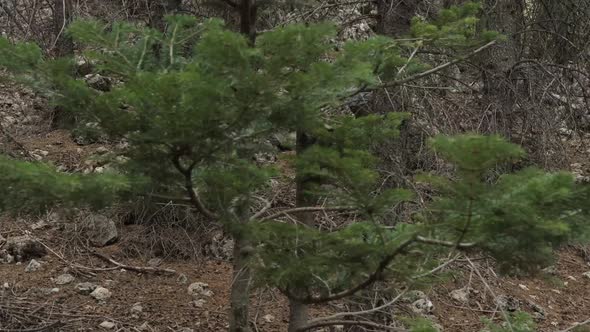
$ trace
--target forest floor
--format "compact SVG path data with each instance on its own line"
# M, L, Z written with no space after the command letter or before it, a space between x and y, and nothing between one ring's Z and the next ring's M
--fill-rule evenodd
M115 243L100 249L88 249L79 238L80 234L67 225L68 221L52 214L39 218L0 217L0 236L6 238L27 235L38 240L48 253L38 260L42 265L34 272L25 272L29 262L0 264L0 331L38 331L42 330L69 331L221 331L227 328L228 295L232 279L231 262L200 255L199 259L188 259L171 256L156 261L149 243L143 243L146 252L141 254L141 236L150 225L126 225L119 223L119 240ZM489 260L474 257L459 259L447 267L445 280L423 291L434 305L430 316L447 331L480 331L484 326L481 317L500 319L503 308L507 310L524 310L536 317L539 331L567 331L576 323L590 319L590 266L585 248L568 247L559 251L554 269L537 278L514 278L498 276ZM0 151L16 157L49 161L67 171L94 169L100 166L88 161L90 156L105 146L98 144L78 145L67 130L53 130L47 125L49 118L43 115L44 101L29 92L0 83ZM252 298L252 319L255 331L286 331L288 319L287 302L278 292L261 288ZM587 176L590 169L589 149L581 143L572 143L576 151L582 151L571 165L582 176ZM110 290L112 297L100 302L77 289L81 282L90 282ZM186 289L194 282L206 283L211 292L202 296L202 301L197 301ZM409 303L399 303L391 309L392 315L413 315ZM313 316L332 312L332 306L312 309ZM61 285L58 277L66 272L75 279ZM92 254L93 250L127 267L122 267ZM140 243L135 255L129 255L129 243ZM465 290L466 297L453 296L457 290ZM156 273L165 268L175 273Z

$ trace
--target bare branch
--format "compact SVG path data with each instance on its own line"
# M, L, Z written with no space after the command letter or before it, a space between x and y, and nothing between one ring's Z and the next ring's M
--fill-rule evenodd
M404 290L393 299L390 301L380 306L376 307L366 310L354 312L341 312L334 314L330 316L314 319L309 322L309 324L315 324L328 321L332 321L337 318L349 316L356 316L368 314L375 312L388 307L392 305L400 299L408 290Z
M464 249L473 247L477 244L473 243L459 243L441 240L422 237L423 236L417 236L415 241L427 244L438 245L448 247L454 247Z
M442 70L448 67L463 61L479 53L496 44L498 42L494 40L480 47L465 55L459 57L453 60L426 71L398 80L390 82L368 89L367 91L374 90L398 86L413 81L429 76Z
M102 254L95 251L90 250L90 253L105 261L117 266L118 268L122 268L126 270L134 271L142 273L157 273L172 274L176 274L176 271L171 269L163 269L151 267L142 267L126 265L118 262L107 256Z
M206 207L200 198L199 194L195 189L193 183L192 172L195 166L194 163L186 168L181 165L180 159L180 155L177 155L172 158L173 163L179 172L185 176L185 182L184 186L186 191L189 196L190 201L197 209L201 213L207 217L211 219L218 219L217 215Z
M258 220L261 222L272 220L284 215L301 212L305 212L328 211L345 211L356 210L356 207L348 206L320 207L322 206L314 206L310 207L300 207L283 210ZM251 219L255 219L254 217Z

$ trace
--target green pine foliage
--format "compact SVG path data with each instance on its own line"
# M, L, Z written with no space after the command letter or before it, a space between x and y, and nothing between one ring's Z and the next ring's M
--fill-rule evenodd
M452 180L431 175L420 177L439 191L440 196L434 200L428 213L426 226L430 236L476 244L496 258L504 272L533 272L551 264L553 250L568 242L587 239L588 234L588 217L589 188L575 183L573 176L566 172L547 173L537 169L527 169L511 174L505 174L493 182L488 179L494 167L506 162L517 161L525 155L522 149L496 136L463 135L455 137L440 137L433 140L432 145L436 153L456 166L456 178Z
M254 45L242 35L226 30L220 20L201 21L189 16L168 16L168 29L164 32L122 22L108 26L98 21L74 22L69 31L97 72L116 82L108 92L94 90L76 75L74 59L46 59L35 44L12 44L0 38L0 66L12 72L13 77L47 95L55 105L77 117L81 124L94 123L93 128L111 140L128 142L127 147L116 152L119 162L116 173L100 175L64 174L43 163L27 163L0 157L0 210L14 210L24 201L29 208L46 209L57 203L70 207L88 204L98 208L130 196L156 192L188 197L198 210L224 223L233 236L249 239L255 252L250 263L260 281L312 302L344 292L387 278L410 284L438 252L476 247L494 256L505 270L515 268L529 273L549 263L552 249L569 241L586 238L590 190L576 184L568 173L547 173L532 169L502 176L496 181L488 181L490 171L500 164L516 161L524 155L522 149L500 138L471 135L435 138L431 144L435 152L457 168L453 179L429 175L421 178L437 190L437 198L410 223L383 228L386 213L397 203L413 199L410 192L400 189L377 192L379 178L370 146L395 137L406 114L373 115L361 118L328 114L325 110L341 105L346 98L366 88L378 88L380 76L393 80L425 70L419 60L406 58L404 50L426 44L464 47L482 42L474 32L476 6L470 5L445 11L434 24L415 20L412 41L400 42L381 37L359 42L352 41L339 48L335 41L337 31L333 25L291 25L261 34ZM316 184L309 192L357 216L358 222L331 232L294 225L278 220L249 220L255 197L276 174L275 170L255 164L256 154L266 150L272 134L296 131L308 133L318 141L295 159L297 177L313 179Z

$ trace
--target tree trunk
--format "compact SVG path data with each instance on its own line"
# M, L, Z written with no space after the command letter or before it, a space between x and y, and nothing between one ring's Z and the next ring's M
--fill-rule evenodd
M292 299L289 299L289 307L290 311L289 320L288 332L297 332L307 324L309 319L308 310L308 305L304 304Z
M404 35L410 32L412 18L417 15L417 11L425 0L379 0L377 3L378 20L377 25L377 33L380 34L390 36L399 36Z
M251 43L254 44L256 37L257 32L256 27L257 11L258 7L255 0L241 0L237 8L240 16L240 33L248 37Z
M512 132L511 127L517 87L513 76L512 67L520 59L522 50L521 36L516 33L522 29L524 10L522 0L487 0L484 4L484 15L482 19L482 24L485 29L496 31L505 35L506 40L491 48L481 56L482 68L483 89L484 95L482 107L490 113L488 118L497 119L492 123L488 123L488 131L501 133L509 138Z
M69 24L72 20L73 8L72 0L54 0L53 27L55 41L54 46L54 54L58 57L69 55L73 55L74 51L74 46L72 38L67 35L66 31Z
M251 279L250 270L247 264L249 253L249 245L246 239L239 236L234 236L233 263L233 274L231 290L231 296L230 323L229 332L249 332L249 303L250 285Z

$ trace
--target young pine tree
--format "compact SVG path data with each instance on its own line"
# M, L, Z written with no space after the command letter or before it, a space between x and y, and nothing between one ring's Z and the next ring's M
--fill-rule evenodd
M37 46L25 43L14 45L0 38L0 65L12 72L14 78L46 94L61 110L75 115L79 124L92 123L91 129L111 140L128 142L127 146L116 152L119 167L111 173L99 175L83 175L60 173L47 164L0 159L1 209L11 211L24 202L28 208L41 209L54 205L103 207L125 197L155 193L178 196L191 202L195 209L213 222L221 223L234 239L234 278L231 295L230 331L247 331L250 270L247 263L252 250L251 240L243 226L264 217L264 211L254 212L255 194L265 187L273 173L271 169L257 166L254 161L257 154L266 150L269 137L277 131L305 131L332 136L331 149L342 150L364 136L370 125L380 124L381 135L393 133L402 116L370 117L357 122L366 125L357 127L353 119L329 120L337 136L328 134L326 118L321 115L324 108L338 104L353 90L376 83L375 59L385 66L396 57L377 56L386 53L392 42L385 39L351 43L336 51L332 41L337 31L332 25L290 26L260 35L255 45L242 35L225 30L221 22L212 20L201 23L191 16L168 17L168 28L164 33L148 28L122 23L107 26L97 21L75 22L68 31L94 66L95 71L117 82L109 91L96 91L77 77L73 58L45 59ZM345 160L328 150L326 163L342 162L346 172L362 178L366 153L345 151Z

